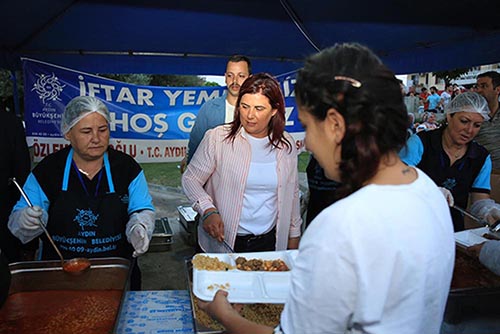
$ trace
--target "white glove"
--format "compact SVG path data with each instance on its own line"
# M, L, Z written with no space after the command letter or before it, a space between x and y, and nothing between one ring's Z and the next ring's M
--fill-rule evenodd
M36 237L43 233L43 229L40 225L40 220L46 227L48 219L48 213L39 206L35 206L33 207L26 207L22 209L14 211L10 214L8 222L8 227L13 235L15 236L24 244L32 240Z
M25 207L21 212L19 217L18 224L21 228L32 231L39 230L43 231L40 225L41 224L41 220L43 213L43 209L37 205L32 207Z
M475 202L471 205L471 213L482 218L491 225L495 223L496 221L500 219L500 204L496 203L493 199L482 199ZM497 228L495 225L495 229Z
M500 219L500 210L497 203L497 205L494 207L493 207L485 214L484 219L490 223L491 225Z
M443 187L439 187L440 192L441 191L445 198L449 206L452 207L454 206L454 199L452 193L447 189Z
M146 229L143 224L138 223L131 228L131 232L129 238L130 242L134 248L133 257L139 256L147 252L148 248L149 248L150 238L148 238Z
M131 243L135 250L133 253L133 258L143 254L148 250L150 241L151 240L155 225L155 215L154 211L146 209L132 214L126 226L126 235L129 242Z

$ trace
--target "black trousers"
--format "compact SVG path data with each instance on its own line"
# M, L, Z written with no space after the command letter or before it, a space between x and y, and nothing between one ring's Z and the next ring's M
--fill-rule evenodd
M234 248L235 252L247 252L270 251L275 251L276 247L276 228L273 228L270 232L260 235L253 235L237 236L235 242Z

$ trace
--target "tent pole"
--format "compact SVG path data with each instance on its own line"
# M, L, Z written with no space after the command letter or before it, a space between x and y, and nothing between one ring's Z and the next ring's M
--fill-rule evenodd
M18 92L17 83L17 79L16 74L14 70L11 70L11 78L13 86L13 95L14 109L15 113L17 116L21 116L19 103Z
M306 29L304 25L292 7L288 2L287 0L280 0L280 3L287 13L292 20L295 25L310 44L315 50L319 52L321 50L312 38Z

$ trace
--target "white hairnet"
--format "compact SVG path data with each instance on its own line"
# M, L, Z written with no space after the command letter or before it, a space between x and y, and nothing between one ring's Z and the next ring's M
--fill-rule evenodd
M79 96L74 98L68 103L62 116L61 123L61 131L64 136L73 126L74 126L82 119L91 113L95 112L103 116L109 123L110 121L109 111L106 106L102 101L95 97L87 96Z
M449 102L444 111L448 114L452 114L458 112L472 112L481 114L486 121L489 120L489 109L488 104L485 98L479 94L474 92L465 92L458 95L453 99Z

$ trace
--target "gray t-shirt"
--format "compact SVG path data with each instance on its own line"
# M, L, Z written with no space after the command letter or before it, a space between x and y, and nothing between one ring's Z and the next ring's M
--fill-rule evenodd
M489 152L491 156L493 169L500 170L500 109L492 119L483 123L479 132L475 139L478 143L485 147Z

